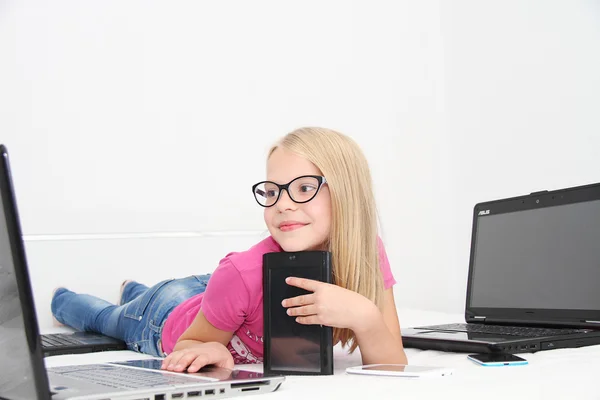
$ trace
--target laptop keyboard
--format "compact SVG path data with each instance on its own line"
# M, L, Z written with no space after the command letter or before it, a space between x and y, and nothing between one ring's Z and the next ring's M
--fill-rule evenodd
M210 382L213 380L198 378L190 378L183 375L182 376L150 370L141 370L130 368L99 364L93 365L84 365L57 367L50 368L50 371L74 379L95 383L100 385L118 389L139 389L165 386Z
M523 327L496 325L472 324L457 323L455 324L440 325L421 327L418 329L429 329L461 332L490 334L527 337L533 337L552 336L584 333L587 331L583 329L563 329L528 327Z
M42 346L46 348L66 346L80 345L84 343L72 337L74 335L66 334L41 334L41 340Z

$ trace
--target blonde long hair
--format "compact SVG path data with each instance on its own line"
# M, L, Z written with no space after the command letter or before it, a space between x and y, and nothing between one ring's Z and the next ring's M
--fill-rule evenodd
M269 150L269 157L279 147L289 150L313 163L326 178L331 195L332 209L332 220L328 248L332 255L333 280L335 284L360 294L372 301L381 311L383 294L383 279L379 264L379 256L377 240L377 213L368 163L361 149L351 138L333 130L315 127L303 127L288 134ZM354 332L349 329L333 328L333 343L341 342L343 346L350 344L351 354L358 346Z

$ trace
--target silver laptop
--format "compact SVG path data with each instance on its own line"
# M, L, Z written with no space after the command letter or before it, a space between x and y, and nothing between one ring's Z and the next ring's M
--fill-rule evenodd
M160 370L161 359L136 360L120 362L45 368L38 325L26 261L25 252L12 183L6 148L0 145L0 259L0 358L3 363L0 375L0 398L14 400L61 400L66 399L79 400L154 400L216 398L271 392L277 390L286 377L280 375L268 376L256 372L207 367L194 374L175 373Z
M600 183L552 191L535 192L528 195L477 204L474 209L471 251L464 323L405 328L401 331L405 347L448 351L484 353L493 352L522 353L563 348L579 347L600 344L600 244Z

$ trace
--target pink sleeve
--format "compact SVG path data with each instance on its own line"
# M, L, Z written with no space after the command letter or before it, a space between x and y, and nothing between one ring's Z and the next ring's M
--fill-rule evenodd
M234 332L241 326L245 319L249 301L249 294L246 286L239 272L227 257L220 264L210 278L202 300L201 309L206 318L215 328L229 332Z
M384 284L384 289L388 289L395 285L396 281L392 273L389 261L382 240L378 235L377 239L379 254L379 258L380 268L383 276Z

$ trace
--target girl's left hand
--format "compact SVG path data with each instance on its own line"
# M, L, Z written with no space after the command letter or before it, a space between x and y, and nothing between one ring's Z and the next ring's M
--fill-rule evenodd
M283 300L282 305L288 309L287 314L291 316L296 316L296 322L307 325L318 324L338 328L348 328L357 333L358 328L368 326L368 321L375 315L378 310L374 303L365 297L353 291L331 284L302 278L288 277L285 282L290 285L304 289L312 293Z

